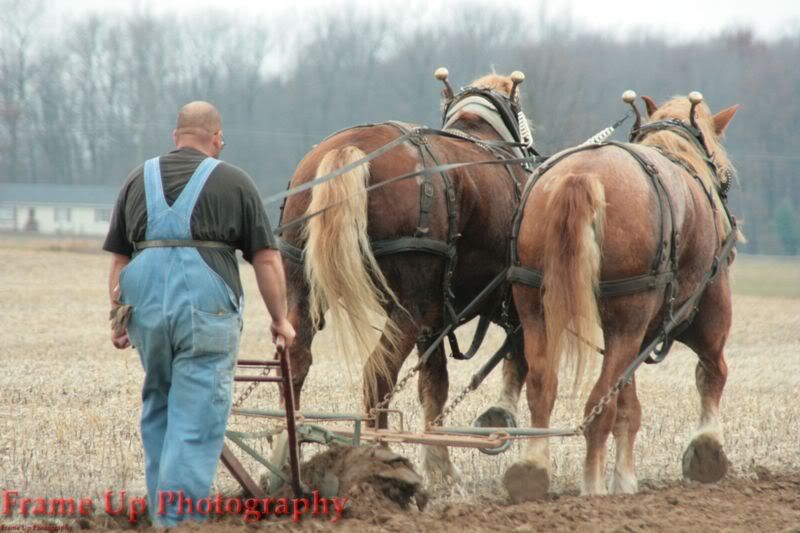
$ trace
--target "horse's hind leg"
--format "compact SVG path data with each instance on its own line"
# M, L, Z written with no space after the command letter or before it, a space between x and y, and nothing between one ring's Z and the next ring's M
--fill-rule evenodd
M616 425L619 407L623 408L623 417L633 417L639 413L638 403L635 399L635 390L631 385L622 390L623 400L619 406L619 397L611 398L602 411L586 429L585 436L587 447L582 495L597 495L606 494L605 471L608 436L614 428L622 438L625 451L623 458L629 453L631 465L634 438L639 425L637 420L622 419L619 426ZM588 414L613 387L630 361L634 358L641 344L644 332L629 332L622 334L608 331L605 341L606 350L600 375L587 400L584 415ZM632 468L626 474L633 475Z
M420 401L423 407L424 417L426 427L432 424L443 411L448 395L449 381L444 346L440 344L425 364L421 368L418 381L418 392ZM460 475L457 468L451 463L447 446L424 446L422 450L424 470L433 481L460 481ZM421 341L418 345L418 350L421 356L429 345Z
M311 320L308 314L307 306L296 305L289 309L288 315L289 319L296 331L296 338L289 352L290 356L293 388L295 402L295 406L299 409L300 405L302 388L308 374L313 361L311 348L315 333L314 329L311 324Z
M532 312L523 319L524 335L524 350L527 363L527 398L531 416L531 426L537 428L548 428L557 393L558 383L557 367L546 360L546 339L543 320L536 313ZM504 484L513 502L529 501L545 497L550 487L550 462L549 443L547 438L529 439L521 460L510 466L504 476Z
M524 354L522 339L511 349L510 356L503 361L503 386L496 402L475 419L474 425L481 427L508 427L509 423L507 418L510 414L516 422L517 418L517 408L521 391L527 375L527 365Z
M517 408L523 385L525 384L528 369L525 357L521 339L512 350L508 359L505 359L503 363L503 386L495 407L509 411L517 419ZM506 426L503 422L500 426Z
M638 486L635 470L634 455L634 445L636 436L641 424L641 405L638 399L635 378L620 391L617 401L617 411L613 429L613 433L616 446L616 454L614 475L612 487L612 492L616 494L632 494L637 492Z
M694 435L682 458L683 477L705 483L712 483L720 480L727 473L729 462L723 448L722 430L719 420L719 402L726 379L727 371L723 352L702 354L696 369L696 384L701 397L701 413L699 426Z
M724 270L720 281L710 285L701 302L700 311L683 341L698 354L699 360L696 369L696 384L701 400L701 411L699 425L683 457L683 473L686 478L707 483L718 481L727 473L729 462L723 450L722 426L719 419L719 405L727 377L727 367L724 354L724 348L731 323L730 291L727 281L727 274Z
M395 350L388 350L389 356L382 360L378 360L378 351L373 351L364 366L363 375L363 395L365 409L367 413L384 399L387 394L392 390L397 382L399 372L403 364L415 345L418 329L410 318L402 311L395 311L392 317L402 332L402 336L397 343ZM386 412L378 415L377 426L381 428L387 428L388 418ZM382 335L379 343L389 344L386 337ZM369 426L375 426L374 422L370 422Z

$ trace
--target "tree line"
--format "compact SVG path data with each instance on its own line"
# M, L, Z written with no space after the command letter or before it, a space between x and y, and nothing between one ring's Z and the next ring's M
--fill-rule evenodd
M173 16L143 11L112 15L89 14L63 21L57 30L49 31L42 25L43 1L0 0L0 182L120 185L135 164L169 149L176 110L185 102L199 98L213 102L223 114L226 143L225 159L249 171L265 196L283 189L300 158L326 135L349 125L395 119L438 127L440 84L431 77L436 66L448 66L455 87L490 71L524 70L523 108L534 125L537 148L545 154L583 141L627 112L619 97L628 87L659 101L697 89L703 92L713 111L738 102L743 106L729 129L726 144L739 176L730 193L732 210L741 220L749 242L743 250L752 253L799 253L800 239L800 69L793 68L800 54L800 34L763 41L746 29L725 30L701 40L673 43L668 37L640 35L621 39L585 32L556 16L541 16L536 24L525 24L514 9L465 4L444 21L431 24L407 20L401 25L388 14L364 13L346 3L334 13L308 21L291 21L291 27L303 28L303 39L289 40L258 24L223 14L189 16L186 24L176 24ZM282 46L292 52L277 56L274 51Z

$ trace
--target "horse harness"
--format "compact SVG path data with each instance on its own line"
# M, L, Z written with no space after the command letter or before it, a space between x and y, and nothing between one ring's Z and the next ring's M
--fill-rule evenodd
M714 257L712 263L695 292L676 310L675 302L678 291L678 262L679 236L673 203L658 170L638 148L636 144L613 142L583 145L564 151L549 159L540 166L528 182L514 217L511 235L511 262L507 276L508 281L541 289L543 285L543 272L522 265L518 255L517 244L524 208L533 188L545 173L559 162L572 154L605 146L614 146L627 152L641 167L647 175L656 196L660 215L659 220L660 243L649 273L616 280L599 282L599 297L613 297L660 289L665 290L665 303L663 307L661 325L655 341L642 351L637 359L650 363L660 363L667 355L676 337L688 328L697 313L699 302L706 288L716 275L721 262L728 260L736 241L736 221L728 209L726 192L729 185L729 169L719 169L703 138L701 131L676 119L651 123L632 130L630 136L631 142L640 141L643 136L653 131L670 130L690 140L703 153L705 162L709 165L715 175L722 171L725 179L720 181L719 197L731 227ZM707 189L695 171L681 159L655 147L660 153L671 162L680 166L699 182L706 193L713 211L717 209L712 197L713 192ZM629 371L631 376L637 365Z
M516 202L521 199L522 188L512 169L513 165L520 164L529 173L539 155L531 145L523 140L514 112L516 105L507 98L493 91L472 88L468 88L447 103L442 120L444 129L438 130L413 126L402 122L392 121L384 123L397 129L401 136L349 166L355 167L379 156L400 144L408 142L417 149L423 170L412 174L420 177L420 196L419 221L414 235L371 242L372 253L376 258L401 253L426 253L441 257L444 261L444 273L442 283L442 299L445 316L441 331L449 330L447 335L453 357L457 359L468 359L475 355L491 321L483 315L471 346L467 353L462 353L453 331L469 318L465 312L457 313L454 306L455 296L452 285L458 257L456 244L460 235L458 231L457 189L447 168L465 166L470 163L458 163L441 165L428 139L431 135L467 141L483 148L491 153L498 163L504 166L514 186ZM449 121L454 113L447 113L459 102L468 98L474 100L481 97L496 110L508 132L498 131L504 140L490 141L479 139L459 130L449 129ZM442 178L448 226L446 240L430 238L430 219L435 193L433 178L438 173ZM303 250L278 237L279 249L286 258L298 264L304 263ZM421 344L428 345L437 333L419 338ZM313 180L318 183L324 181L334 174L339 175L345 171L340 169L334 173ZM281 221L288 195L284 192L280 212ZM499 123L491 123L494 129L498 129ZM355 128L373 126L366 124ZM352 128L331 134L332 136ZM507 313L503 311L502 316L507 317Z

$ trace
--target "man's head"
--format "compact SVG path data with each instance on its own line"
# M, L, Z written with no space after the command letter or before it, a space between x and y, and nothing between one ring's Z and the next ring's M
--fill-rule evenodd
M224 146L221 115L215 107L206 101L194 101L183 106L178 113L176 127L173 133L174 142L176 147L181 148L186 147L193 148L213 157L218 157Z

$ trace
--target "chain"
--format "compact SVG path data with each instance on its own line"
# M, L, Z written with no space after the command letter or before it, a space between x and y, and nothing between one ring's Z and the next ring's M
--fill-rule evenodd
M405 388L408 383L420 370L423 363L421 362L416 365L400 380L394 386L384 397L381 401L372 408L368 416L372 416L375 410L385 409L389 404L395 395Z
M243 403L252 393L255 389L261 382L255 381L250 383L240 396L232 405L232 409L236 409L240 407ZM270 372L271 368L265 366L262 370L260 376L267 376Z
M625 386L629 384L632 378L626 371L606 393L592 408L588 415L584 418L579 426L575 428L574 433L576 436L583 435L590 424L599 416L603 413L608 404ZM436 417L430 425L435 426L439 425L443 422L444 418L450 415L455 409L475 387L470 383L444 408L441 414Z
M449 416L455 409L475 387L470 383L453 399L433 421L430 425L433 426L441 425L445 417Z
M633 376L628 376L626 371L597 403L593 407L589 413L582 421L580 425L576 428L574 432L576 436L583 435L590 424L599 416L603 413L608 404L630 381Z

